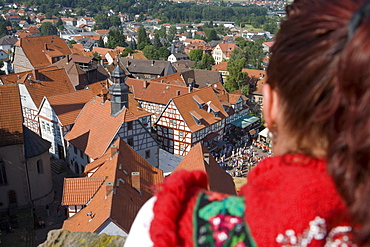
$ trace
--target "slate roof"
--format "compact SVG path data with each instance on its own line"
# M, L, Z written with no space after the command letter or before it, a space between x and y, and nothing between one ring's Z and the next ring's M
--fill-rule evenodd
M93 93L91 89L85 89L63 94L46 97L54 111L58 117L63 126L66 126L74 123L77 117L84 106L87 102L93 98Z
M192 147L188 154L184 158L175 169L174 172L181 170L189 170L187 171L201 170L207 173L209 180L208 186L210 190L222 193L230 194L235 195L236 193L235 189L235 185L232 178L217 162L205 147L200 143L199 143ZM204 157L205 153L209 158L209 163L206 162Z
M20 99L20 95L18 85L1 85L0 88L0 146L14 145L23 143L23 122L21 104Z
M68 47L65 41L57 36L53 35L49 36L43 36L27 37L19 39L19 45L23 50L26 56L29 60L33 67L37 68L46 66L51 64L50 57L55 57L64 56L71 53L71 51Z
M13 46L18 40L16 37L12 37L12 36L7 35L1 38L0 39L0 45L9 45Z
M216 71L203 70L199 69L183 69L179 71L184 80L184 81L188 83L189 79L194 79L195 81L196 87L202 88L203 87L207 86L208 84L212 84L218 82L223 82L221 73Z
M211 87L205 87L201 89L181 96L176 97L172 99L184 120L193 133L198 130L213 124L228 116L226 112L223 108L221 103L215 93ZM202 120L200 125L197 124L192 115L191 112L195 112L201 116ZM209 107L208 104L215 110L219 111L218 116L219 117L215 117L213 113L209 111ZM196 100L204 102L204 106L200 110Z
M163 172L159 169L152 166L121 139L117 139L114 144L115 148L110 148L100 159L96 160L99 163L98 168L89 179L96 178L106 178L103 183L91 198L88 205L79 212L69 219L65 220L62 228L74 232L96 232L108 221L112 221L127 233L128 233L136 215L143 204L153 195L151 189L152 185L163 182ZM132 172L139 172L139 189L133 188ZM91 212L93 217L91 218L86 215ZM110 182L111 187L106 183ZM84 172L88 172L87 167Z
M154 60L136 59L124 58L120 57L120 62L130 73L135 74L142 74L163 75L167 75L169 67L173 65L168 61Z
M29 129L27 127L23 126L24 140L24 144L25 158L31 158L49 151L49 149L51 145L51 143L43 139L38 135Z
M171 98L188 93L188 88L186 87L166 84L164 83L160 83L152 81L147 81L136 79L129 78L126 80L126 84L133 88L132 93L133 91L135 99L149 102L153 102L159 104L166 105Z

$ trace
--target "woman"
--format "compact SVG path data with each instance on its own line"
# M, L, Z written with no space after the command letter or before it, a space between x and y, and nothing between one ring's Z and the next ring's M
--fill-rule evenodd
M180 172L171 175L159 189L156 195L142 209L130 232L126 247L136 242L140 246L366 246L370 244L370 109L370 28L370 0L298 0L287 7L287 19L283 21L272 50L271 60L267 71L268 81L264 88L264 103L263 110L266 124L273 135L273 152L275 156L263 160L250 172L247 183L242 189L238 198L207 191L207 178L203 172ZM141 217L145 218L143 223L139 221ZM140 239L136 237L139 228Z

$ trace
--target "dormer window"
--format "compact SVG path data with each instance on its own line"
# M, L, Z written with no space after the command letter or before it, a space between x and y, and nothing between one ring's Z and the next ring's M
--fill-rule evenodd
M198 95L194 95L196 96L193 96L194 101L197 103L199 109L202 109L205 103Z
M201 125L202 123L202 121L201 121L203 118L201 115L194 111L191 111L190 113L197 125Z

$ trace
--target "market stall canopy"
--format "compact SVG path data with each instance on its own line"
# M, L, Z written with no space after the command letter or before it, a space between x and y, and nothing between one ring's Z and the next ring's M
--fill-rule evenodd
M241 118L230 123L233 125L237 127L243 128L247 127L252 124L258 121L260 119L258 118L253 116L246 114L248 115L245 115Z

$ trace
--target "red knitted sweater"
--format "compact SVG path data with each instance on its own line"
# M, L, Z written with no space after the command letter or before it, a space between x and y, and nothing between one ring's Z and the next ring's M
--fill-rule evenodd
M347 208L339 195L331 178L326 171L326 164L324 160L315 159L299 154L292 154L264 159L249 173L248 182L242 189L238 198L211 192L205 192L208 184L206 174L200 171L182 171L172 174L159 189L156 202L153 209L154 215L150 230L150 236L155 246L326 246L341 246L338 244L345 243L351 247L350 236L351 228L349 224ZM243 229L238 215L242 209ZM216 212L217 206L222 210Z

